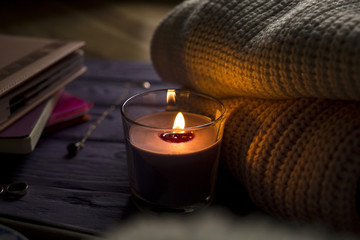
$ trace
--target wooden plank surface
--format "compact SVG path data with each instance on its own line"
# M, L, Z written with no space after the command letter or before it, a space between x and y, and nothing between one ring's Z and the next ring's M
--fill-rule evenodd
M89 70L84 75L73 82L67 87L68 91L94 103L94 107L90 112L92 118L89 122L64 129L42 137L33 153L24 156L18 155L0 155L1 162L0 173L0 183L5 184L17 181L26 181L29 185L29 193L22 198L11 201L0 195L0 217L72 230L79 232L98 235L112 225L120 223L138 212L131 201L128 184L125 146L122 127L121 116L119 108L112 112L93 133L85 144L84 148L73 158L68 157L66 148L69 143L79 141L85 134L90 124L100 117L103 111L107 109L117 98L125 92L124 99L137 93L153 89L178 87L161 81L149 63L135 63L100 60L87 60L86 64ZM239 213L245 213L253 209L244 195L241 186L236 186L236 182L231 181L219 181L216 198L217 204L228 206ZM147 81L151 83L151 89L144 89L142 82Z
M159 81L150 64L132 63L120 63L114 65L107 61L97 62L99 61L87 61L89 71L68 86L67 90L94 103L94 107L90 112L92 119L87 123L71 127L42 137L33 153L25 156L11 155L0 155L2 166L0 170L0 177L1 183L10 183L14 181L26 181L30 187L28 194L22 198L15 201L8 201L4 198L0 199L0 216L22 219L29 221L38 222L95 234L120 221L135 209L129 200L130 195L127 178L126 157L121 118L119 108L110 114L99 127L95 130L86 143L85 147L76 157L68 158L66 148L69 143L79 141L85 134L89 126L93 122L125 91L128 92L124 98L145 90L142 84L146 79L154 83L152 88L165 88L170 86ZM98 71L100 67L104 71Z

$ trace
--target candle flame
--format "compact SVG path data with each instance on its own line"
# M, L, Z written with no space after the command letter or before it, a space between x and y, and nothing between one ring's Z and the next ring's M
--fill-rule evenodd
M175 89L168 89L167 92L167 103L170 104L174 104L175 102L175 95L176 97Z
M185 127L185 120L183 115L180 111L176 116L173 126L173 129L184 129Z

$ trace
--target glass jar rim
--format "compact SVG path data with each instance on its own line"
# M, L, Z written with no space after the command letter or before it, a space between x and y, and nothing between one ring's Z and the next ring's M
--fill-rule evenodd
M124 102L122 105L120 110L123 117L127 121L133 124L143 127L160 130L169 130L169 128L163 128L142 124L132 119L127 116L124 109L127 103L134 99L151 93L160 92L171 90L177 92L186 92L209 99L216 102L220 107L222 109L220 110L221 114L213 120L212 120L208 123L196 126L183 128L186 130L199 129L211 126L220 121L225 117L226 109L223 103L219 100L211 95L192 90L184 89L157 89L155 90L145 91L134 95L130 97L126 100Z

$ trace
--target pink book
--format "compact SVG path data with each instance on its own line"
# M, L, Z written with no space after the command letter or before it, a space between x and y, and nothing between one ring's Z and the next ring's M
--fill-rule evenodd
M86 121L89 118L87 112L93 105L92 103L64 91L57 94L48 100L43 102L9 126L0 132L0 153L6 153L27 154L33 151L44 129L47 132L62 128L77 123Z
M87 113L90 108L92 108L93 104L81 98L75 96L65 91L63 91L56 106L51 115L47 123L46 127L48 127L68 121L79 117Z

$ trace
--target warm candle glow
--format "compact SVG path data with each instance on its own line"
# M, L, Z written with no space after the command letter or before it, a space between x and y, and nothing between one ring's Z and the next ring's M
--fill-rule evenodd
M180 111L176 116L173 126L173 129L184 129L185 127L185 120L183 115Z
M175 95L176 97L175 89L168 89L167 92L167 103L170 104L170 105L175 103Z
M184 130L185 126L185 120L183 115L180 111L176 116L174 122L173 127L174 131L176 128L176 131L168 132L161 133L160 136L161 139L167 142L174 143L183 143L192 140L194 137L194 133L191 131L186 132L184 131L179 131L179 129L182 130Z

